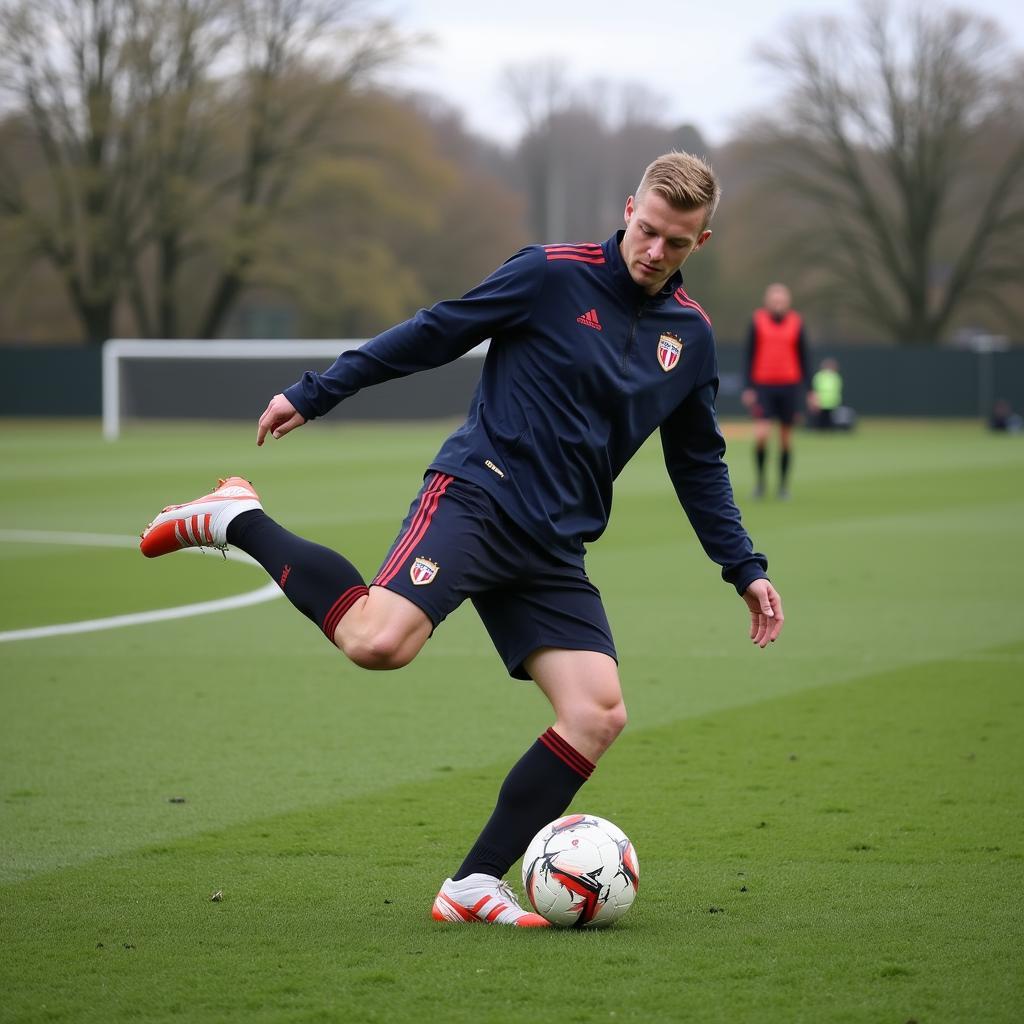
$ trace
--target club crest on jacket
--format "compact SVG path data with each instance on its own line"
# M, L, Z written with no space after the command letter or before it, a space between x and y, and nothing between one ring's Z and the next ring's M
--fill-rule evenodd
M659 363L665 372L672 370L678 363L683 347L682 341L674 334L667 332L660 335L658 342L657 354Z

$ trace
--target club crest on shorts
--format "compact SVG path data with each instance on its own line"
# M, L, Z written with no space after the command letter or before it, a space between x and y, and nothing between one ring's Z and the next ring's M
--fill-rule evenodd
M439 568L436 563L422 556L417 556L410 568L410 576L413 584L417 586L429 584L434 580Z
M678 362L683 348L683 342L674 334L667 332L660 335L658 342L657 354L659 363L665 372L674 369Z

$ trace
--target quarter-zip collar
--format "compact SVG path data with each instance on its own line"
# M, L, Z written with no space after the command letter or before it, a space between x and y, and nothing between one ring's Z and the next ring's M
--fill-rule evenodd
M681 270L675 271L658 293L651 295L633 280L622 257L620 247L625 229L620 229L603 244L606 259L612 270L614 282L625 300L636 306L641 306L666 299L682 286L683 280Z

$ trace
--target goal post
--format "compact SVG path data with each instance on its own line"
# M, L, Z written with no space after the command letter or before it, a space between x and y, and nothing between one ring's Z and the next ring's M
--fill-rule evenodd
M326 369L340 353L360 347L367 339L221 340L111 339L104 344L102 355L102 421L104 438L112 441L120 437L126 420L134 417L226 419L257 418L269 397L298 379L305 369ZM471 387L479 375L479 358L486 350L486 342L452 364L415 375L416 384L410 384L413 378L399 379L362 392L342 404L348 416L367 419L401 419L452 416L465 412Z

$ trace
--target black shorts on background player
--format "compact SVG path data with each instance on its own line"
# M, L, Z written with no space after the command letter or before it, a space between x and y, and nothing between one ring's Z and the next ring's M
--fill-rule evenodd
M800 409L802 394L802 385L798 384L789 385L760 385L756 387L756 417L763 419L774 420L786 426L792 426Z

